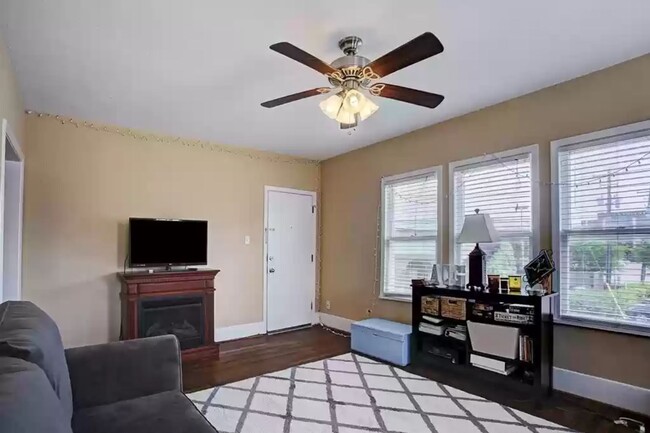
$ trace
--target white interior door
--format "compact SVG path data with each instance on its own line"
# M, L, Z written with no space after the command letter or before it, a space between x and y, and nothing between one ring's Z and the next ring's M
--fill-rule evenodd
M316 235L315 194L311 192L266 188L266 229L267 249L266 262L267 330L271 332L312 323L315 292L315 259Z

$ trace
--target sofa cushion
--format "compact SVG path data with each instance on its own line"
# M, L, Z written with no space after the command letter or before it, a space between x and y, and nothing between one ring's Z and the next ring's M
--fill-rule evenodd
M71 420L73 408L71 386L63 346L58 328L55 323L47 314L30 302L24 301L8 301L0 305L0 356L8 356L25 360L34 363L42 369L59 399L68 422Z
M75 411L72 423L74 433L215 433L216 431L193 404L181 393L177 391L168 391L166 392L105 405L82 409Z
M60 401L44 373L37 365L17 358L3 357L0 361L0 433L72 433L70 422L65 415Z

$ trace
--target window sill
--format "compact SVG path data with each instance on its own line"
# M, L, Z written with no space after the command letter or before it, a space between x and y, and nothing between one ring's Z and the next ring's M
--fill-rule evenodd
M623 326L619 326L593 320L573 318L571 317L560 317L558 316L553 319L554 324L565 326L579 327L584 328L620 334L625 334L640 337L650 337L650 328L645 329L641 328Z
M389 295L383 295L383 294L379 296L379 299L384 300L401 302L406 303L412 303L412 297L410 296Z

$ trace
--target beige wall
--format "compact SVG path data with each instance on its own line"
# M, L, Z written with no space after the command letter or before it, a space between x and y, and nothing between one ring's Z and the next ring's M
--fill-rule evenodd
M49 313L59 325L66 345L71 346L115 340L119 332L119 285L115 274L122 269L126 251L127 221L130 216L205 219L209 221L209 266L222 270L216 279L216 327L263 321L263 194L264 184L315 191L318 186L318 167L313 164L272 162L177 144L144 141L66 124L62 125L54 119L28 116L27 125L28 156L26 164L24 242L24 297L35 302ZM251 235L251 245L244 245L244 235Z
M19 141L23 151L25 147L24 138L24 106L16 80L14 71L11 64L6 47L0 36L0 123L3 118L8 120L9 126L11 130Z
M561 138L644 120L650 119L650 54L628 62L543 90L325 161L322 166L322 301L331 300L331 314L354 319L363 318L376 297L373 292L376 259L373 254L377 235L377 213L380 197L380 177L404 172L536 143L540 146L540 181L550 181L550 141ZM556 366L650 388L650 339L556 326ZM410 321L410 303L378 300L373 315L406 322ZM541 246L551 248L550 187L543 187L540 193L541 207ZM448 251L448 238L443 240L444 259ZM447 233L448 222L446 216L443 220L443 233ZM443 214L447 215L448 202L445 198ZM443 181L447 184L448 172L445 166Z

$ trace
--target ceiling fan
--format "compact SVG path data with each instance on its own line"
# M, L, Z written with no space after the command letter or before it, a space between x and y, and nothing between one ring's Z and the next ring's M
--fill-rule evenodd
M325 75L333 87L320 87L264 102L262 107L271 108L313 96L334 92L336 93L320 103L320 107L323 113L340 124L341 129L352 128L373 114L379 107L361 92L365 91L370 95L393 99L434 109L445 99L442 95L375 81L385 77L392 73L440 53L445 49L437 37L428 31L374 61L356 54L363 40L356 36L349 36L340 40L338 45L345 55L328 64L288 42L282 42L271 45L270 49L299 62Z

